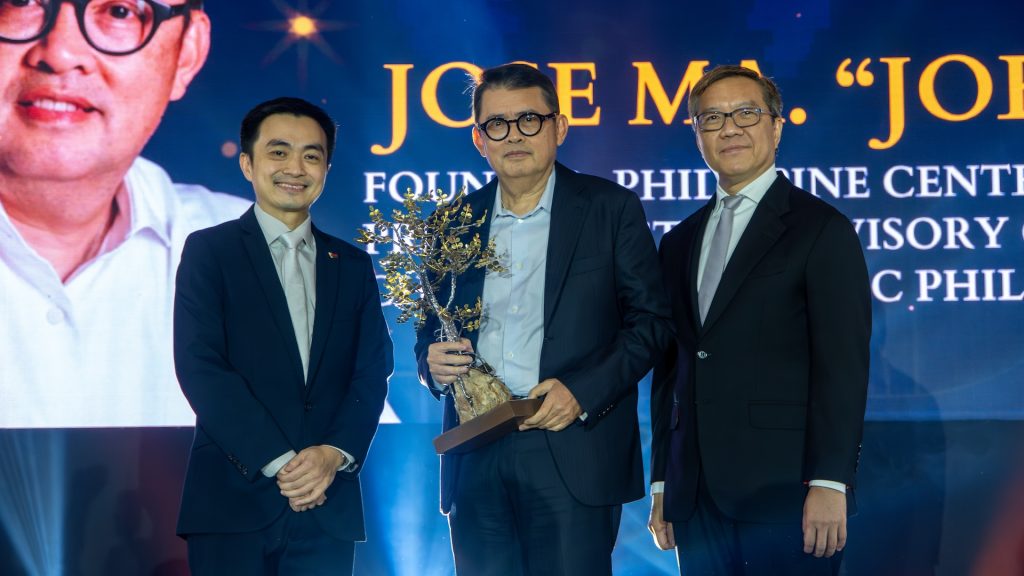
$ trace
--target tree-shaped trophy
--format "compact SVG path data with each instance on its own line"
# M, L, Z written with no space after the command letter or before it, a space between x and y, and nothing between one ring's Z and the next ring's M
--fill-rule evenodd
M465 189L453 195L446 195L440 190L419 198L410 192L405 194L401 209L394 208L390 222L375 206L368 210L373 227L360 229L357 243L394 246L379 262L385 277L385 295L400 312L396 322L403 323L415 319L417 331L422 328L429 314L436 316L440 327L436 335L438 341L456 342L466 333L480 328L483 313L479 297L474 305L455 306L455 291L459 277L472 267L496 273L506 272L495 252L493 241L484 246L476 229L486 221L486 213L474 221L471 207L463 203ZM453 396L460 424L434 439L434 446L438 454L465 452L492 441L517 428L520 422L535 413L542 401L538 399L513 400L509 390L484 360L475 354L469 372L450 385L448 391ZM423 213L433 207L429 216Z

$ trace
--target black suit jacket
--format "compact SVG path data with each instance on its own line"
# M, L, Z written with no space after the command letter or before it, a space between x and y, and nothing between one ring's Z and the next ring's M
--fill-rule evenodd
M577 173L556 163L556 180L552 204L545 276L544 307L544 334L538 378L557 378L565 384L588 415L585 423L576 422L560 432L545 432L554 460L570 493L586 505L613 505L637 499L645 495L637 416L637 382L650 370L657 355L670 342L669 307L661 289L655 245L637 195L607 180ZM477 219L487 212L488 218L478 232L487 243L497 184L496 179L466 198ZM459 278L455 301L457 305L474 303L483 293L485 270L473 269ZM432 317L419 332L416 347L421 381L436 395L426 362L427 348L433 341L438 322ZM459 456L442 456L441 489L441 511L448 513L455 489ZM453 400L444 396L444 430L458 424ZM476 347L477 331L467 335Z
M290 449L297 452L312 445L326 444L348 451L360 465L364 462L383 406L393 361L391 340L381 311L377 286L368 254L316 229L316 305L307 381L303 382L303 370L284 293L266 241L251 208L240 219L193 233L186 241L178 271L174 313L174 353L178 380L198 419L186 477L177 530L179 534L249 532L269 525L288 505L274 479L262 476L261 468ZM326 493L327 503L303 514L313 514L322 528L339 539L364 540L363 516L357 470L339 473Z
M652 480L665 480L664 515L668 521L685 521L693 513L699 476L702 471L715 504L728 517L747 522L800 522L807 482L815 478L848 484L851 510L866 399L871 312L867 271L859 241L849 221L830 205L795 187L780 173L756 209L728 263L703 325L699 321L696 280L702 239L715 199L666 234L661 243L660 256L677 335L677 345L656 365L652 391L653 452Z

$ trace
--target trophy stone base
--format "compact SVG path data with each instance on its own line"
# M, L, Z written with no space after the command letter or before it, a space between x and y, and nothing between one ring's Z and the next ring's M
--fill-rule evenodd
M434 439L433 443L437 454L455 454L468 452L487 444L509 433L517 430L520 423L537 412L543 402L542 398L510 400L502 403L485 413L447 431Z

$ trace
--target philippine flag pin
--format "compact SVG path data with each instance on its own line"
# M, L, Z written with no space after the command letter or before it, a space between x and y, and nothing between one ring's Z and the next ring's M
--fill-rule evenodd
M338 258L338 254L337 253L332 251L328 251L327 254L330 259L336 259Z

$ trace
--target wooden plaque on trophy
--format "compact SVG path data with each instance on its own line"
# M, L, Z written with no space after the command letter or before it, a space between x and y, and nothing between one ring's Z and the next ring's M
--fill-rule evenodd
M489 443L509 433L517 430L522 421L535 414L543 402L543 398L510 400L502 403L485 413L445 432L432 440L437 454L454 454L467 452Z

